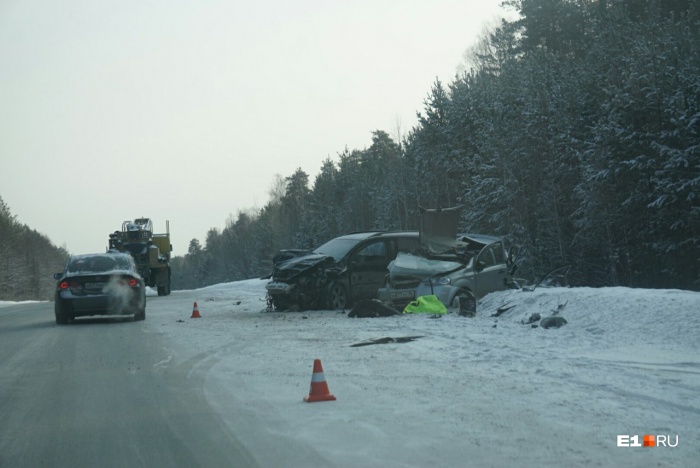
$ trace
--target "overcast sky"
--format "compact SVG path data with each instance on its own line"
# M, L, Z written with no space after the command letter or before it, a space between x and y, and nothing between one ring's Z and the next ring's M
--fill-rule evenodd
M371 131L383 130L395 137L399 125L404 134L417 123L415 117L436 78L449 83L463 62L463 54L483 33L483 28L505 13L499 6L502 0L257 0L0 0L0 195L16 218L74 254L105 251L109 233L121 228L122 221L142 216L152 218L157 232L163 232L168 219L176 255L185 255L190 240L197 237L203 245L209 228L223 228L229 215L265 205L276 173L286 177L300 167L309 174L311 184L327 156L334 160L345 149L363 149L371 145Z

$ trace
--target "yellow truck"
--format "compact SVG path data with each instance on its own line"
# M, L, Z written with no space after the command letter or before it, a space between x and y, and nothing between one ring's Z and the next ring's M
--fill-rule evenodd
M168 296L171 291L171 276L170 261L172 248L169 232L169 221L166 221L166 234L153 234L153 224L150 218L139 218L122 222L122 230L110 234L108 251L117 251L131 254L135 261L146 285L157 288L158 296Z

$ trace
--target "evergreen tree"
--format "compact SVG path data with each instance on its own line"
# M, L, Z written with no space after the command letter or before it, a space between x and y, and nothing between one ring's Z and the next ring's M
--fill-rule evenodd
M46 236L18 222L0 196L0 300L47 300L53 298L55 283L53 279L53 274L62 270L69 256L65 249L54 246Z
M335 236L358 230L417 228L419 207L465 206L460 230L505 236L509 243L528 247L529 260L521 270L530 279L566 262L573 265L575 284L700 288L700 99L700 3L687 0L506 0L505 4L521 15L516 21L504 22L486 32L468 54L463 73L446 85L436 79L426 98L417 123L402 141L393 141L386 132L375 130L370 148L343 150L336 162L325 159L311 189L308 176L300 169L287 178L278 177L270 200L260 212L239 213L221 232L209 231L204 252L211 256L202 281L230 280L270 273L272 255L281 248L312 248ZM194 251L186 256L188 266L174 260L173 270L196 268L192 261L203 254ZM14 240L19 234L14 223L0 226ZM9 260L21 266L29 260L13 255ZM20 271L0 264L0 271Z

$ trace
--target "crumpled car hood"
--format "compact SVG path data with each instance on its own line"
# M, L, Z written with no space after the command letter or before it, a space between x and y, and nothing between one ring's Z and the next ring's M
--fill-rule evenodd
M430 259L420 256L402 252L397 255L396 259L389 264L388 269L391 276L410 276L423 279L435 276L440 276L465 267L464 263L458 261L454 261Z
M296 257L279 263L274 266L273 275L273 280L288 280L303 272L307 271L319 265L329 263L334 263L335 261L333 257L317 253L311 253L309 254Z

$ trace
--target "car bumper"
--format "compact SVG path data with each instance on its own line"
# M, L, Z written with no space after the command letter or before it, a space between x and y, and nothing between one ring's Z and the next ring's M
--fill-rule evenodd
M291 295L295 286L287 283L277 282L271 282L266 285L267 292L273 296L284 296Z
M121 296L117 296L101 294L74 294L69 291L62 291L56 295L56 306L61 307L67 315L75 317L99 315L130 315L135 313L145 307L145 297L142 290L128 295Z

